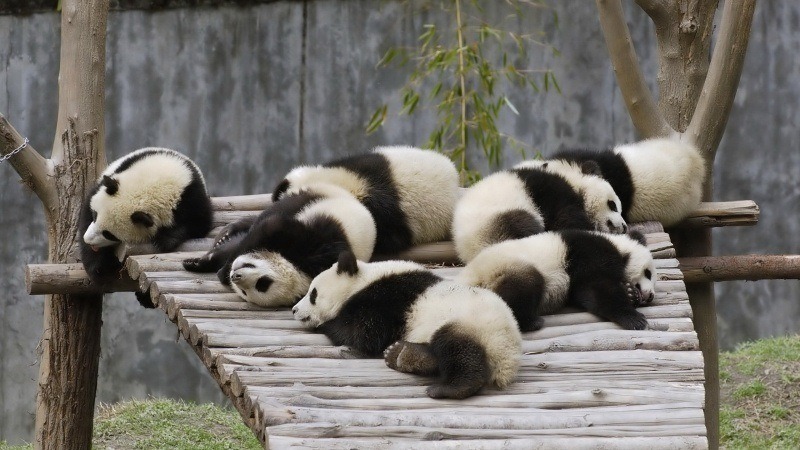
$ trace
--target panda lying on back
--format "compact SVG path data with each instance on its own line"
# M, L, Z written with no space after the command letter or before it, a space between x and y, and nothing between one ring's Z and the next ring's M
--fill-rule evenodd
M488 176L468 189L456 204L453 219L453 243L461 261L468 262L482 249L492 244L510 239L516 239L551 230L578 229L620 233L628 229L622 217L620 200L607 182L598 176L580 172L562 174L549 170L541 163L528 162L509 170L500 171Z
M149 147L138 150L114 161L104 170L95 187L91 189L82 205L78 226L81 236L79 243L81 260L91 280L100 285L118 279L122 264L118 256L126 245L150 243L160 252L171 252L186 240L205 237L212 228L212 210L202 174L197 166L186 156L171 149Z
M359 262L351 252L342 252L337 263L314 278L307 293L293 309L294 318L324 333L337 345L347 345L370 356L384 355L387 365L398 371L430 376L439 375L439 381L427 388L427 394L434 398L464 398L475 394L486 384L493 383L502 388L512 382L518 369L521 349L521 337L512 313L504 302L490 291L445 281L420 265L408 261Z
M321 183L336 185L346 190L366 206L374 218L377 229L376 254L391 255L417 244L446 240L449 236L453 210L458 191L458 173L453 163L445 156L433 151L401 146L393 147L378 147L371 153L359 154L316 166L301 166L291 170L273 191L273 201L304 187Z
M558 232L548 232L521 239L505 241L486 248L467 264L457 278L458 282L490 289L506 301L513 311L522 331L535 331L544 324L541 315L552 313L569 304L583 308L604 319L612 321L626 329L644 329L648 321L634 308L654 299L654 262L641 234L619 235L576 230L567 230Z
M340 252L350 249L359 259L368 260L372 255L376 234L374 221L365 207L344 190L332 185L317 185L306 187L271 204L257 218L240 221L223 230L210 251L205 256L184 260L184 269L196 272L217 272L220 282L229 286L246 301L265 307L290 306L306 293L311 278L335 263Z
M702 198L702 188L705 178L705 163L697 148L688 142L665 138L657 138L619 146L611 150L594 151L586 150L569 150L558 152L549 159L578 163L593 161L598 164L603 177L611 184L621 200L623 217L629 222L658 221L667 227L677 224L699 205Z

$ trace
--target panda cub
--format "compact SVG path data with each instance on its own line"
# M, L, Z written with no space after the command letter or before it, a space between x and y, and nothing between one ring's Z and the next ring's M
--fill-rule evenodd
M183 265L187 270L195 272L217 272L221 282L229 286L241 297L247 301L263 307L290 306L306 293L311 279L336 261L340 251L351 250L358 259L367 260L371 258L376 236L375 224L368 210L344 190L332 185L319 185L308 187L286 196L268 206L257 218L240 221L223 229L209 252L205 256L184 260Z
M667 138L656 138L618 146L610 150L593 151L589 150L569 150L558 152L550 158L554 161L560 160L573 163L596 162L602 175L613 187L621 199L623 216L629 222L658 221L667 227L677 224L699 205L702 198L702 188L705 178L705 163L697 148L688 142Z
M347 345L370 356L379 356L383 351L387 366L402 372L439 377L438 381L426 390L431 398L463 398L476 394L484 385L492 383L503 389L514 380L518 368L521 349L521 336L511 311L503 300L488 290L456 284L442 279L418 264L405 261L359 262L351 252L342 252L337 263L313 279L308 292L292 309L295 319L325 334L337 345Z
M520 238L551 230L576 229L621 233L628 229L622 217L620 200L607 182L597 176L580 173L566 175L549 170L542 164L529 163L507 170L497 172L485 178L468 189L456 204L452 226L454 246L460 259L467 263L482 249L492 244L506 240Z
M159 253L173 251L186 240L205 237L212 228L212 208L201 171L187 156L170 149L149 147L135 151L111 163L104 171L83 202L78 227L81 236L79 243L81 260L91 280L100 285L117 279L122 266L119 256L124 252L125 245L151 243Z
M322 183L331 184L344 188L362 202L374 217L378 233L374 253L386 255L396 253L414 245L448 239L453 210L458 191L458 173L453 163L445 156L433 151L401 146L388 146L375 148L371 153L360 154L333 161L323 165L298 167L289 172L272 193L274 201L305 186Z
M535 331L543 326L542 314L550 314L567 305L579 306L604 319L612 321L626 329L644 329L648 322L634 307L653 301L654 295L654 262L641 234L617 235L581 230L567 230L558 232L548 232L521 239L502 242L486 248L467 264L457 278L458 282L490 289L506 301L513 311L522 331Z

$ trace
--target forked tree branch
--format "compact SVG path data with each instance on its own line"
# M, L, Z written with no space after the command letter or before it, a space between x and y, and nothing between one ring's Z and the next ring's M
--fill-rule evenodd
M667 136L674 132L658 109L651 93L644 79L625 18L620 0L596 0L601 26L617 80L631 118L635 127L644 137Z
M636 4L644 11L645 11L652 20L656 23L667 11L668 7L667 3L671 2L673 0L635 0Z
M685 133L706 156L706 161L712 161L728 120L738 86L750 35L756 0L726 0L724 4L720 28L707 75L692 119Z
M23 150L7 160L21 177L23 183L27 185L40 199L47 209L54 204L55 195L55 188L52 179L52 165L50 161L42 156L28 143ZM4 156L23 145L24 139L2 114L0 114L0 155Z

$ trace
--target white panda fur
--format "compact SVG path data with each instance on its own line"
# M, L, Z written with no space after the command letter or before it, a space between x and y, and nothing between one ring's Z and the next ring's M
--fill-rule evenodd
M374 216L378 230L375 253L392 254L418 244L446 240L449 236L453 210L458 191L458 173L453 163L445 156L434 151L405 146L385 146L376 148L370 153L355 155L321 165L298 167L289 172L273 193L274 201L309 184L330 183L346 189L367 207Z
M436 353L452 335L466 339L452 341L466 353L476 342L485 354L488 372L476 379L471 368L464 373L438 374L444 378L427 390L431 397L462 398L473 394L488 382L503 388L512 382L518 369L521 346L521 336L511 311L503 300L488 290L458 284L444 280L418 264L406 261L387 261L368 263L357 261L350 255L342 254L337 263L313 279L308 292L293 308L294 317L309 327L325 333L338 345L348 345L368 355L376 355L383 351L388 365L397 370L413 373L432 375L447 364L475 368L473 360L458 361L455 350ZM421 370L408 362L419 361L420 357L434 363Z
M608 181L621 199L623 216L629 222L658 221L667 227L677 224L699 205L702 198L702 187L706 177L705 162L697 148L688 141L672 138L655 138L617 146L610 150L590 150L570 149L556 152L548 161L565 161L578 164L592 162L597 163L602 177Z
M634 307L652 301L654 294L655 269L651 253L644 245L642 235L635 235L637 240L627 235L619 235L579 230L565 230L557 232L547 232L516 240L509 240L487 247L465 266L456 278L457 282L489 289L496 293L508 303L523 331L532 331L542 327L541 315L550 314L569 304L586 308L592 313L630 329L643 329L647 321Z
M307 273L300 269L278 252L259 249L245 253L235 258L230 269L231 288L246 301L264 307L291 306L307 292L310 281L315 273ZM315 184L306 188L307 191L323 194L328 197L307 205L294 217L301 222L308 224L323 216L331 218L339 224L344 232L349 247L358 259L366 261L371 258L376 236L376 230L372 217L367 209L343 190L335 186ZM269 287L265 290L259 289L259 281L265 278L270 280Z

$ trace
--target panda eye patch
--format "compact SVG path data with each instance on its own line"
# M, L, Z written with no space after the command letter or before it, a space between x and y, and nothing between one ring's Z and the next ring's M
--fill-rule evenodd
M610 200L607 203L607 204L609 208L612 212L617 212L617 207L614 201Z
M103 237L111 241L114 241L119 242L120 240L112 233L106 230L105 229L102 233Z
M317 294L317 290L315 287L311 292L309 298L311 304L314 305L316 302Z
M246 263L241 266L243 268L255 268L255 265L251 263Z
M647 279L651 279L652 275L651 271L649 269L645 269L644 274Z

